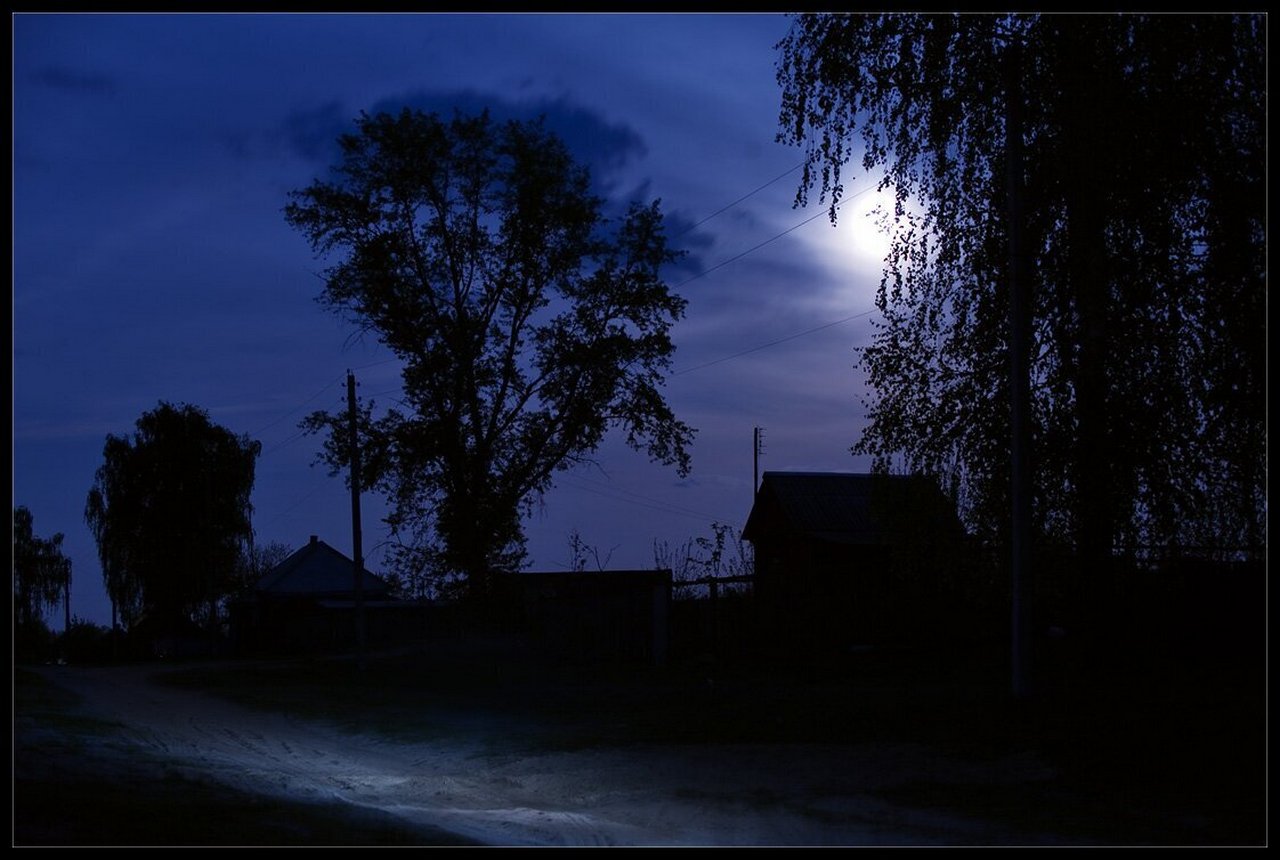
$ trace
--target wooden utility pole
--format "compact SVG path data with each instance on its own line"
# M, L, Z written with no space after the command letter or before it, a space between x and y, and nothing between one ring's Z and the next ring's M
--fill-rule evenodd
M360 458L354 374L349 370L347 376L347 385L349 420L349 444L353 558L353 572L355 603L355 629L358 666L363 671L365 664L365 626L363 592L363 564L360 507Z
M763 428L755 427L753 434L753 504L754 502L754 496L759 486L759 459L763 452L762 448L763 436Z
M1029 351L1031 306L1030 284L1027 275L1023 231L1022 199L1024 195L1021 72L1021 45L1014 34L1006 47L1006 107L1007 227L1009 247L1008 275L1010 292L1009 317L1011 419L1011 469L1012 685L1014 698L1022 701L1031 695L1030 613L1029 573L1031 530L1030 520L1032 485L1029 460L1030 435L1029 428L1030 394Z

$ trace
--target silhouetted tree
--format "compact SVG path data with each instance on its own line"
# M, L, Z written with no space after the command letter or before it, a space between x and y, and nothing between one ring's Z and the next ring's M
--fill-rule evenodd
M1081 552L1085 571L1100 572L1115 548L1200 544L1260 547L1265 519L1265 317L1266 57L1264 17L1215 15L819 15L798 17L780 47L778 79L783 91L779 140L807 147L799 203L818 185L835 221L844 192L841 168L855 156L896 192L899 224L876 300L884 321L860 360L873 390L868 425L854 451L937 475L957 488L968 523L986 537L998 537L1007 524L1009 439L1005 121L1009 104L1021 102L1026 192L1022 207L1034 298L1032 363L1035 514L1041 532ZM1021 45L1021 65L1010 73L1010 45Z
M598 545L588 544L576 528L568 536L569 552L569 571L580 573L586 571L589 559L596 571L605 571L617 546L610 549L602 554Z
M706 585L694 587L689 583L710 578L718 579L753 576L755 569L753 547L742 539L741 531L728 524L713 522L710 534L690 539L675 547L666 541L655 541L653 545L655 570L671 570L675 592L682 597L703 593ZM726 591L737 592L744 590L740 582L725 585Z
M64 556L62 550L63 534L57 533L47 540L34 535L33 516L27 507L19 506L13 510L13 587L15 640L20 646L45 633L43 614L46 609L53 609L69 597L72 567L71 560Z
M319 253L341 252L342 260L327 270L323 302L373 333L403 361L404 412L394 409L375 422L369 404L361 407L363 482L384 492L391 503L390 525L399 547L396 563L415 581L426 568L445 580L462 574L472 595L485 593L488 572L518 567L524 554L521 515L551 484L555 471L586 461L610 428L622 428L630 445L686 473L692 430L673 415L660 390L674 348L668 330L686 306L660 278L660 268L675 257L666 246L658 204L636 205L616 224L602 214L603 201L590 193L588 173L540 123L494 123L487 114L450 120L407 110L398 115L360 116L357 133L341 137L342 157L333 179L294 193L285 215ZM323 458L337 471L348 463L345 415L316 413L303 424L312 431L331 430Z
M254 543L245 545L242 550L229 591L233 596L250 592L261 578L294 552L289 545L282 542L273 541L263 545Z
M97 471L86 503L85 518L95 537L108 595L127 627L145 611L166 622L215 614L216 601L227 592L242 554L252 538L250 499L260 444L213 423L202 409L189 405L174 406L164 402L138 419L133 437L108 435L104 447L104 463Z

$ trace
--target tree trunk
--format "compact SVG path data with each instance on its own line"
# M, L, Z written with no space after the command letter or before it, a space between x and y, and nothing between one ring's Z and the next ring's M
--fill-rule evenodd
M1062 116L1066 173L1065 192L1068 244L1068 291L1075 301L1078 356L1075 380L1076 441L1075 460L1076 591L1075 622L1079 633L1092 640L1105 609L1107 586L1114 573L1111 564L1114 518L1111 484L1114 458L1108 429L1108 310L1110 291L1104 223L1105 163L1096 156L1107 151L1104 140L1107 120L1108 83L1101 71L1103 57L1097 42L1097 28L1074 20L1063 25L1064 54L1073 58L1075 73L1064 80Z

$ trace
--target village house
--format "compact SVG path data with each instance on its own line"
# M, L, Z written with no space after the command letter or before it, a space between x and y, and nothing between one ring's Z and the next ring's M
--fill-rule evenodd
M967 539L952 504L932 480L915 476L796 472L765 472L742 536L755 548L755 593L764 640L773 648L845 651L862 646L902 644L933 636L957 620L946 616L962 610L950 601L966 571Z
M421 605L396 598L385 580L364 568L360 582L361 593L357 596L353 560L313 535L308 542L261 577L250 594L232 604L232 633L236 651L242 654L275 653L314 653L338 651L353 647L356 640L357 598L363 609L366 644L376 646L408 641L425 634L426 618Z

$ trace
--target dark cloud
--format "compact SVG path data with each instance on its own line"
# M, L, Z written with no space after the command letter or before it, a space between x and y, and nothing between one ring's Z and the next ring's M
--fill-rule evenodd
M616 200L615 177L631 160L645 155L647 150L642 137L628 125L610 122L597 112L573 104L565 98L513 102L499 95L470 91L436 93L424 91L382 100L364 109L367 114L396 113L407 108L450 118L456 113L475 115L485 111L497 122L543 120L547 129L560 136L578 162L589 168L598 194ZM349 112L336 102L330 102L313 109L293 114L285 123L284 134L292 150L306 159L328 164L336 162L338 155L337 138L350 131L358 112Z
M116 82L107 75L56 66L39 69L32 76L33 82L40 86L67 91L102 95L113 94L117 88Z
M712 233L698 229L698 223L681 211L668 211L663 209L664 222L670 247L682 255L670 268L671 275L683 278L689 278L700 274L709 268L712 263L707 255L716 242Z
M645 156L647 150L641 135L627 125L608 122L602 115L562 98L512 102L499 96L473 91L458 91L446 93L421 92L379 101L364 110L366 114L397 113L406 108L449 118L456 114L477 115L486 110L495 122L543 120L546 128L560 137L578 162L589 168L595 192L605 199L607 213L613 217L621 216L632 201L647 203L655 198L650 181L641 182L621 192L615 178L631 160ZM312 109L294 114L287 119L282 133L291 151L311 162L327 166L339 160L338 137L353 130L356 113L349 112L335 100ZM714 244L713 234L695 229L698 225L687 215L663 209L669 244L683 255L667 269L668 277L679 279L697 275L709 266L705 254Z
M336 161L338 153L337 140L340 135L351 131L354 117L348 114L337 101L331 101L316 108L296 113L286 119L283 134L288 145L295 153L308 160L327 164Z
M610 123L597 112L573 104L564 96L553 100L541 99L524 102L511 102L496 94L463 91L451 93L418 93L399 98L388 99L374 105L370 113L383 112L394 113L406 107L449 117L456 111L470 116L486 110L495 121L504 122L511 120L524 121L543 119L547 128L562 139L576 159L590 169L595 182L603 188L609 188L612 176L633 158L642 156L647 152L643 140L635 130L623 124Z

